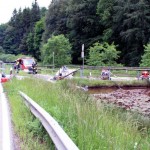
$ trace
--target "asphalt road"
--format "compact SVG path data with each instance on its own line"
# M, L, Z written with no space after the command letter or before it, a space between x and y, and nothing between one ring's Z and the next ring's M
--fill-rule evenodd
M7 99L6 98L4 91L3 93L3 88L1 82L0 85L0 150L14 150L13 145L13 140L11 126L10 113Z
M2 150L2 105L1 102L2 104L1 99L0 100L0 150Z

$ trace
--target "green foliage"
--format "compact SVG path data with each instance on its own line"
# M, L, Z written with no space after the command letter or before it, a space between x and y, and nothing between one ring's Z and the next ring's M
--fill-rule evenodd
M51 36L53 37L47 40L49 41L45 44L43 46L41 49L42 56L42 60L44 64L53 64L53 52L54 54L55 60L54 58L55 65L59 66L64 65L70 64L71 60L71 44L70 44L68 39L63 35L60 35L56 36Z
M11 54L7 54L1 53L0 56L0 60L4 62L14 62L17 58L15 55Z
M79 60L81 53L81 45L84 44L85 44L85 49L88 49L94 43L99 40L101 40L103 31L103 27L99 20L99 17L96 12L97 4L99 0L86 0L88 1L82 0L70 0L68 8L67 26L69 29L69 31L68 36L73 46L73 55L72 53L73 59L73 63L75 63L75 64L80 62L81 63ZM85 51L85 57L88 53L88 51Z
M115 1L116 0L99 0L98 4L97 5L97 14L98 14L100 18L99 20L104 26L105 27L103 33L103 39L105 42L111 39L113 32L112 28L113 18L113 8Z
M1 24L0 27L0 45L3 49L4 41L6 34L5 32L8 26L7 24Z
M150 67L150 44L146 44L148 45L144 46L145 50L144 48L144 55L142 57L140 65L142 67Z
M5 37L3 43L3 48L5 51L5 53L10 54L16 54L16 52L17 44L15 42L14 37L15 39L14 27L13 27L9 25L8 25L5 31Z
M111 149L130 150L134 149L135 144L137 147L137 149L148 150L150 142L149 139L149 127L140 121L133 117L131 112L128 112L121 110L109 105L104 105L99 101L94 99L86 93L81 91L74 86L78 83L71 80L67 81L68 80L61 81L54 84L40 80L35 79L27 78L23 80L12 80L12 82L8 82L4 85L8 95L10 101L12 113L12 118L15 125L15 129L22 140L22 143L26 149L39 149L41 150L52 149L47 142L48 140L44 137L48 134L43 135L43 130L40 125L38 121L34 119L29 111L23 103L18 93L20 90L27 94L30 97L44 109L54 117L69 136L73 140L80 150L96 150ZM96 80L91 80L84 83L91 82L96 82ZM138 130L139 126L141 127L143 125L142 129ZM45 139L43 143L41 138ZM83 83L83 79L79 82ZM107 82L101 81L105 84ZM108 81L114 84L112 81Z
M120 52L116 50L116 47L113 42L110 46L108 43L105 43L101 44L97 42L97 43L94 44L93 47L90 47L89 52L89 59L87 59L87 61L88 65L101 66L111 66L116 64L115 60L119 58L119 54Z
M107 24L109 21L110 23L110 19L112 18L111 12L113 11L113 6L115 1L113 0L106 0L108 1L104 0L99 0L98 4L97 5L97 12L101 18L101 20L103 24Z
M41 58L40 47L47 42L48 39L52 37L52 35L56 36L62 34L66 36L69 40L72 46L72 63L77 64L82 63L80 58L81 52L81 45L85 43L85 56L88 56L90 46L98 41L110 43L114 42L115 45L118 45L118 49L121 49L121 53L118 62L129 66L138 66L142 55L144 51L144 46L142 45L147 45L150 41L149 34L150 36L150 4L148 0L133 0L135 1L112 0L52 0L47 11L44 7L40 9L38 5L37 0L32 3L32 8L19 9L19 10L14 9L12 16L10 20L7 24L0 25L0 46L2 46L6 54L14 54L16 55L21 53L26 55L30 54L38 60ZM44 17L46 19L40 19Z
M21 55L16 55L10 54L0 53L0 60L4 62L13 62L19 58L24 57L32 57L28 55L23 55L19 54Z
M30 31L33 30L35 23L40 20L41 16L40 13L40 9L38 5L37 0L34 1L36 2L32 3L32 6L30 16L30 21L31 19L30 26Z
M68 2L71 0L63 0L59 1L57 0L53 0L49 7L49 8L45 17L45 31L43 35L43 38L44 44L52 35L67 34L68 29L66 25L67 23L67 10Z
M98 66L103 66L102 57L100 53L100 49L101 47L99 43L95 43L93 47L90 47L89 52L89 59L87 59L87 64L89 65L96 66L100 65Z
M39 7L36 0L34 1L36 2L32 3L32 8L26 8L22 10L20 8L18 12L15 8L14 10L11 18L6 29L3 34L5 34L5 37L3 41L3 45L2 45L6 53L14 54L16 55L21 53L24 54L32 54L30 53L29 52L29 48L30 50L32 46L33 47L34 42L33 41L31 46L31 34L33 31L34 26L37 21L39 21L41 16Z
M40 21L36 22L34 29L34 40L33 47L34 47L32 51L32 56L33 56L38 60L40 60L41 53L40 52L40 47L42 40L42 35L44 31L44 24L45 18L43 17Z
M132 66L138 66L138 65L140 61L140 57L143 53L144 49L143 45L145 45L147 44L149 40L150 28L150 17L149 19L150 13L150 6L149 1L145 0L146 1L141 0L129 1L116 0L115 6L113 7L114 11L113 18L113 28L115 33L114 36L115 40L120 46L123 51L122 52L122 57L121 57L124 62L123 63L129 64Z
M0 46L0 54L4 53L4 50L2 46Z
M34 46L33 45L34 41L34 37L33 32L30 32L30 34L29 32L26 40L26 43L28 51L28 53L32 55L33 57L34 50Z
M21 143L17 143L21 145L21 149L27 150L31 149L44 150L49 149L49 148L53 150L52 145L50 148L50 140L48 135L39 121L39 120L34 117L29 110L24 104L19 94L18 93L20 83L14 81L15 85L11 84L11 89L8 85L7 90L10 96L8 96L10 101L9 102L11 106L13 115L11 116L14 124L15 124L15 131L21 140Z

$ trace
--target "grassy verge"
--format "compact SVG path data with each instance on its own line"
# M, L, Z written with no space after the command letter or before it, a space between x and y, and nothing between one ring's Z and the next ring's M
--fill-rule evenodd
M150 83L148 81L144 80L139 80L123 81L119 81L103 80L91 80L84 78L74 78L71 80L75 83L73 84L76 84L80 86L96 86L94 87L99 86L120 86L118 87L125 86L150 86Z
M4 85L5 89L5 91L9 99L10 104L11 108L12 115L12 119L14 126L14 131L16 132L20 139L20 146L22 150L34 150L32 149L41 150L49 149L54 149L54 145L50 146L52 142L50 141L49 137L41 124L38 119L35 118L31 113L27 107L26 107L21 98L19 94L18 96L18 90L20 90L20 84L22 83L17 82L17 80L13 81L11 81Z
M21 137L23 145L23 149L50 149L50 141L48 137L38 121L31 115L28 109L24 105L21 100L20 96L18 94L18 90L21 90L38 103L42 107L54 117L64 129L71 138L81 150L89 150L87 149L96 150L94 149L102 150L107 149L111 150L118 149L122 150L131 149L141 149L148 150L150 146L150 129L140 123L140 131L139 128L139 121L133 119L131 115L121 110L116 110L116 108L104 106L100 103L95 102L92 97L87 94L80 91L74 87L74 81L59 81L55 84L39 80L29 79L23 80L13 80L5 84L5 89L9 97L11 105L12 111L13 121L15 125L15 129Z

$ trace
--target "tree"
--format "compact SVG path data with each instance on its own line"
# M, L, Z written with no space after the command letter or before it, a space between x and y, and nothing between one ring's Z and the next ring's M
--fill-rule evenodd
M97 42L93 44L93 47L90 47L89 50L89 59L86 60L86 61L88 65L96 66L100 65L98 66L103 66L104 65L102 61L102 58L100 52L100 47L101 47L99 43Z
M42 7L40 10L41 18L45 17L47 10L45 7Z
M148 45L144 46L145 50L144 48L144 53L141 60L140 66L143 67L149 67L150 65L150 44L146 44Z
M66 12L68 4L69 3L67 2L71 0L63 0L60 1L56 0L52 0L45 18L45 31L43 35L43 39L44 43L53 35L55 36L61 34L65 34L63 35L67 34L67 25L66 27L67 21L67 14Z
M16 46L14 38L14 31L13 33L14 29L12 26L8 26L5 32L5 38L3 42L3 49L4 49L6 54L14 54L16 50Z
M105 42L106 43L101 44L98 42L97 42L92 46L94 47L90 47L89 50L89 59L87 59L87 61L88 65L101 66L105 66L103 65L109 66L116 65L116 61L119 57L119 54L120 52L116 50L116 46L113 44L115 43L113 43L109 45L109 44Z
M30 33L32 31L36 22L40 20L41 16L40 11L40 9L38 5L37 0L34 1L36 2L32 3L32 5L30 17L31 20L30 25Z
M34 57L38 60L40 60L40 54L41 56L40 51L40 47L42 40L42 35L44 31L44 24L45 18L43 17L40 21L36 22L34 29L34 45L32 46L34 46L33 50L35 51L33 52L32 52Z
M79 63L79 59L81 50L81 45L84 44L85 44L85 49L89 50L88 49L92 44L101 39L103 31L103 27L100 22L99 20L99 16L98 16L96 11L97 7L97 4L99 0L70 0L68 9L67 14L67 26L69 29L69 31L68 36L73 46L73 53L72 55L73 59L73 63ZM85 51L85 57L88 53L88 51Z
M0 54L3 54L4 52L4 50L2 46L0 46Z
M113 37L115 42L119 44L122 50L121 58L126 65L135 66L139 65L140 58L143 53L143 52L144 47L142 46L147 44L149 40L150 28L150 5L149 0L133 0L135 1L127 0L116 0L115 6L113 7L114 11L113 18L113 29L114 33Z
M64 65L69 64L70 64L71 60L71 48L72 48L70 43L68 39L63 35L59 35L57 36L52 36L52 38L49 38L47 43L43 45L42 49L41 47L42 60L44 64L52 64L53 62L53 53L54 51L55 59L55 65L60 66L66 64Z
M97 5L97 14L99 15L101 24L103 24L105 29L104 28L103 35L103 40L106 41L110 40L113 32L112 28L113 18L113 8L115 1L116 0L99 0L98 4Z
M2 47L3 48L5 37L6 36L5 32L8 26L8 24L1 24L0 27L0 47Z

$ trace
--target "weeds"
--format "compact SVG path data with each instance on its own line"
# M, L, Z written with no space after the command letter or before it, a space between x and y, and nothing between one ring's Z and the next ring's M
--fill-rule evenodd
M29 111L23 104L17 92L19 89L25 93L34 100L49 113L56 119L66 132L81 150L102 150L106 149L112 150L117 149L115 150L137 149L148 150L150 146L149 127L144 126L142 127L143 131L138 129L139 125L138 120L135 120L131 115L113 107L104 106L103 104L95 102L88 94L79 90L75 88L76 83L83 85L82 81L78 80L69 81L71 80L61 81L57 82L55 85L49 82L39 80L29 79L25 79L20 81L14 80L5 84L5 89L7 89L12 109L13 122L15 123L16 131L19 132L20 137L23 139L24 143L23 149L49 149L51 143L47 135L44 139L45 134L38 120L33 118ZM14 92L8 92L13 88ZM44 138L43 142L40 141ZM145 133L145 128L147 129ZM87 80L84 82L87 83ZM144 133L144 136L141 134ZM35 144L32 143L35 142Z

